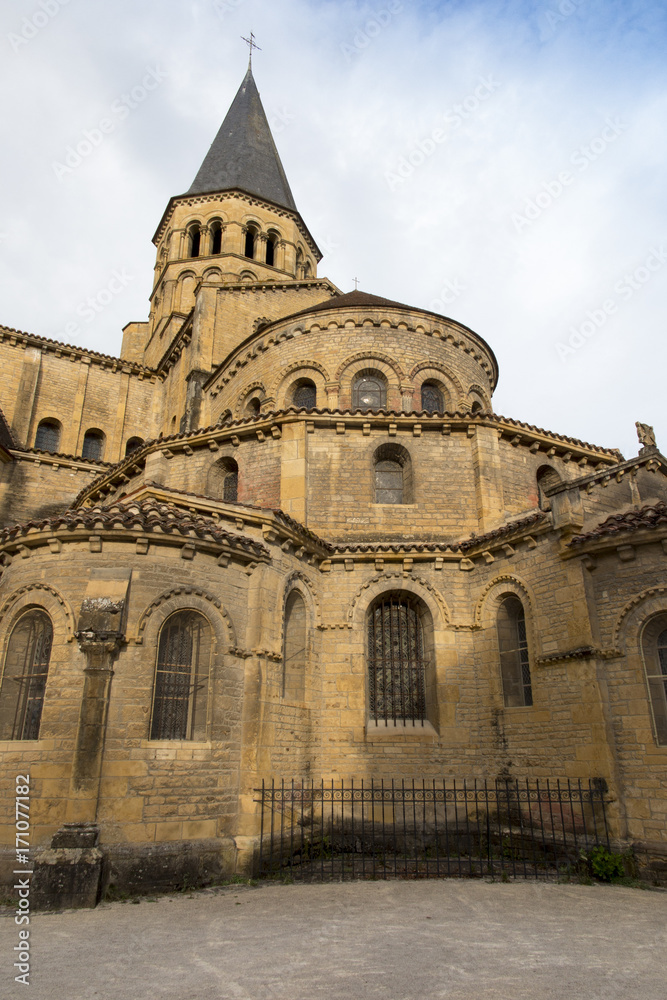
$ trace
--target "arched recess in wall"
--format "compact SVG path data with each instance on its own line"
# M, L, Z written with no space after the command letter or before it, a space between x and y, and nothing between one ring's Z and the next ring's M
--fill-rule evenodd
M275 230L269 230L266 243L266 265L273 267L278 267L278 250L281 238L280 234Z
M59 421L54 418L45 418L39 422L36 433L34 446L36 449L51 453L57 453L60 446L62 427Z
M178 289L177 300L179 304L179 311L182 313L187 313L194 307L195 301L195 291L197 280L196 275L192 272L187 272L180 277L178 284Z
M445 400L445 389L442 383L434 379L428 379L422 383L420 390L419 407L423 412L435 414L440 414L444 413L446 409Z
M186 243L186 256L189 258L198 258L201 252L202 234L201 224L198 222L194 222L188 225Z
M245 230L244 245L244 256L249 259L256 259L259 239L259 226L254 223L248 223Z
M214 463L209 469L206 482L206 496L215 499L231 503L238 502L238 489L239 471L237 462L232 457L223 457Z
M533 704L533 666L538 652L534 629L535 607L533 597L524 582L509 574L505 574L488 583L479 597L475 611L475 624L482 630L479 645L485 663L489 664L488 683L496 690L499 701L507 707L528 707Z
M376 410L387 409L387 378L379 369L367 368L355 374L352 380L351 389L351 403L352 409L367 410Z
M133 452L139 449L144 443L144 439L140 437L136 436L128 439L125 448L125 456L127 456Z
M220 219L213 219L209 224L209 242L210 240L209 251L210 255L219 255L222 250L223 224Z
M540 509L547 511L551 510L551 499L546 495L545 490L558 485L563 481L561 477L555 469L548 465L543 465L538 468L536 475L536 481L538 493L538 501Z
M159 634L152 696L149 735L150 740L206 740L208 731L208 714L210 679L213 655L213 631L207 618L198 611L190 608L173 612L161 626Z
M287 701L303 702L305 695L305 681L308 653L308 612L303 594L295 587L290 590L286 597L283 615L283 664L282 695Z
M472 386L468 392L468 402L470 406L470 410L472 414L490 411L491 408L485 394L481 388L477 386Z
M317 389L314 380L305 377L296 380L290 388L288 392L288 398L289 404L299 408L314 409L317 405Z
M644 623L641 634L641 647L654 736L657 746L667 746L667 609L653 616Z

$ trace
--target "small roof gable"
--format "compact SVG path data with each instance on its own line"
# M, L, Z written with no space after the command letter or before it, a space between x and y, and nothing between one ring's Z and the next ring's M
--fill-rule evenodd
M187 194L192 195L232 189L239 189L294 211L298 211L269 126L250 66L241 86Z

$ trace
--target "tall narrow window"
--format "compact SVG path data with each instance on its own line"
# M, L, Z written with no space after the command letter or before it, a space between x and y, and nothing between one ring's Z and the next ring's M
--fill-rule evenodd
M59 448L60 442L61 426L58 421L51 419L45 419L40 422L37 429L35 440L35 448L44 451L52 453L57 453Z
M5 661L0 697L0 740L34 740L38 739L53 636L52 623L45 612L35 608L21 617L11 633Z
M266 264L270 266L275 266L276 258L277 238L274 234L270 234L266 244Z
M201 231L199 226L195 226L190 230L189 237L189 257L194 258L198 257L200 253L201 239Z
M442 393L436 384L431 382L425 382L421 388L421 409L426 412L437 413L444 413L444 403Z
M202 615L193 611L176 612L165 622L160 633L153 698L150 738L156 740L201 740L206 738L206 723L211 646L211 627Z
M82 458L98 462L102 459L104 446L104 435L102 431L96 429L92 429L85 432L82 448Z
M223 487L223 499L225 502L236 503L238 499L238 471L230 471L225 475Z
M384 408L386 404L386 390L384 382L377 377L367 375L357 376L353 384L352 403L353 408L362 410L379 409Z
M531 678L525 616L523 605L517 597L510 595L503 600L498 610L497 625L504 703L506 707L528 706L533 705Z
M371 608L368 620L369 692L371 718L376 722L402 722L423 723L426 719L425 667L423 632L419 606L416 601L401 593L382 596Z
M211 245L211 255L217 255L221 253L222 245L222 227L220 223L215 223L212 228Z
M307 638L307 618L305 601L299 592L295 590L290 593L285 608L283 663L283 695L286 699L294 701L303 701L305 692L306 646Z
M547 496L545 491L563 482L556 470L549 466L545 465L540 467L537 472L536 478L538 494L538 502L541 509L545 511L551 510L551 499Z
M255 259L255 253L256 233L253 229L249 229L246 231L245 244L245 256L251 259Z
M667 613L651 620L645 629L642 638L642 647L655 736L658 745L667 746Z
M296 388L293 395L293 406L310 409L316 407L316 386L311 380L303 380Z

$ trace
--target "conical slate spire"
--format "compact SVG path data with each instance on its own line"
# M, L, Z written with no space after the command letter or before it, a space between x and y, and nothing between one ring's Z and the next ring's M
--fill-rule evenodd
M297 211L287 178L278 154L253 76L250 65L246 76L200 169L187 194L197 194L238 188L284 207Z

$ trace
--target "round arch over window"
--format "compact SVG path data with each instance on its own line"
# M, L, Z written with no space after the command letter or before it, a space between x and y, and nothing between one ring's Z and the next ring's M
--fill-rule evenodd
M369 608L367 623L369 704L371 720L375 723L409 723L423 725L427 718L427 704L432 683L428 678L430 635L433 629L425 629L425 614L420 601L408 592L382 594Z
M57 453L60 445L61 431L61 424L56 420L52 418L48 418L41 421L38 426L35 438L35 448L44 451L52 453Z
M499 606L496 619L504 702L506 707L532 706L533 702L531 676L525 614L522 602L515 594L505 595Z
M105 435L101 430L95 428L87 430L84 436L82 448L82 458L93 461L101 461L103 456L104 451Z
M304 378L298 381L293 388L291 393L292 399L292 405L302 408L311 409L316 407L317 401L317 391L314 381Z
M165 622L160 631L153 693L150 735L151 740L205 740L207 731L207 708L210 666L212 651L212 630L206 618L197 611L185 610L171 615Z
M667 747L667 611L651 619L644 628L642 635L642 650L655 739L658 745Z
M384 378L379 372L367 371L358 374L354 379L352 385L352 405L354 409L367 410L376 410L386 408L386 382Z
M22 615L14 627L9 640L0 690L0 740L38 740L53 638L53 628L50 618L43 609L33 608Z

